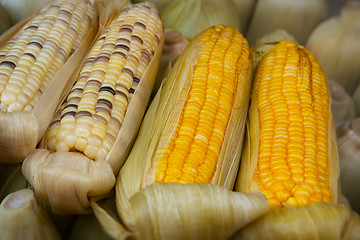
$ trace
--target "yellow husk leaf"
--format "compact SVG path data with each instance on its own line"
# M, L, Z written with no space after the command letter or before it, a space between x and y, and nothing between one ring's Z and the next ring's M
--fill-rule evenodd
M211 0L174 0L165 8L162 17L165 28L176 30L182 33L187 39L191 40L198 34L204 30L214 25L220 24L231 25L240 30L240 16L234 3L230 0L225 1Z
M360 117L352 121L342 123L337 129L339 157L340 163L340 170L341 188L342 192L348 199L353 210L360 213L360 192L358 188L355 183L360 182L360 153L359 149L360 139Z
M167 121L177 125L178 120L192 81L193 67L196 62L197 58L202 46L199 36L193 40L176 62L169 76L165 79L147 112L133 148L126 162L119 173L116 186L116 199L119 214L126 225L130 229L135 228L135 220L129 205L129 198L141 189L154 182L154 171L151 167L161 135L171 136L171 131L175 131L173 125L167 124ZM250 91L251 79L252 61L249 59L248 63L243 65L239 75L240 80L238 84L230 118L226 130L223 142L216 166L216 170L210 183L225 186L232 190L236 176L240 158L244 133L245 121Z
M283 29L295 37L298 42L304 44L311 32L316 26L319 23L325 18L326 12L326 1L324 0L301 1L295 0L259 0L255 7L254 14L251 20L247 36L250 43L255 43L255 41L264 35L278 29Z
M350 95L353 95L360 79L360 7L360 2L356 1L348 1L344 8L341 10L341 14L322 22L311 34L306 44L306 46L318 59L328 79L332 79L340 83Z
M359 84L354 93L352 97L354 102L355 106L356 117L360 117L360 84ZM357 81L360 82L360 80Z
M355 111L354 101L353 100L345 90L342 85L341 85L337 82L333 80L328 80L329 91L331 98L331 108L335 123L337 125L343 122L355 119L356 116Z
M146 109L147 105L155 79L160 60L165 35L161 33L159 46L155 52L137 87L136 91L128 105L123 123L112 147L104 160L93 161L81 153L73 152L51 152L47 149L39 149L28 155L24 161L23 168L23 172L25 176L34 188L36 193L44 202L49 203L52 207L54 212L63 214L80 213L86 213L90 211L90 198L107 193L115 185L115 177L126 159L131 149L141 123L143 115ZM115 0L106 7L101 15L100 24L100 29L105 29L116 14L109 9L119 13L119 6L126 1L119 1ZM73 75L73 81L76 80L77 75Z
M174 239L226 239L239 229L255 219L263 215L269 210L269 206L264 195L260 193L247 194L232 192L221 186L206 184L155 183L147 187L130 198L130 202L140 234L140 239Z
M26 239L41 240L61 239L49 218L46 214L37 204L32 191L28 189L23 189L8 195L2 202L0 206L0 230L2 239L8 239L19 240Z
M80 65L95 35L98 28L97 18L95 18L88 30L88 32L79 45L78 49L71 55L66 62L58 71L52 79L31 112L21 111L23 112L0 112L0 150L2 153L0 156L0 163L15 163L22 162L29 153L35 149L36 145L40 140L44 134L51 120L53 115L62 99L62 96L66 94L70 89L73 83L73 75ZM7 43L27 22L37 14L37 12L15 25L2 35L0 37L0 47Z
M305 207L298 207L278 208L270 210L267 214L250 224L237 233L231 240L240 239L246 240L255 239L281 240L284 239L309 239L316 240L325 239L329 240L336 239L347 239L351 240L360 239L360 216L343 205L336 206L328 203L315 203Z

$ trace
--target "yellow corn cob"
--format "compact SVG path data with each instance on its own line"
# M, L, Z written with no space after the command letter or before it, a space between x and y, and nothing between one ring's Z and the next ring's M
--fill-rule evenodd
M303 206L318 202L337 202L338 157L334 141L333 126L329 105L329 96L326 78L318 62L309 51L293 42L287 41L282 41L274 47L260 62L257 68L253 89L250 110L249 132L247 146L244 155L237 186L237 190L245 192L259 190L263 192L267 197L271 207L278 207L290 205L295 206Z
M129 229L135 228L128 200L141 189L153 183L210 183L224 186L232 190L237 171L236 167L239 163L246 117L250 92L252 63L249 47L247 41L234 27L221 25L217 25L208 29L193 40L176 62L170 74L164 81L150 107L145 118L136 142L125 164L120 171L117 184L119 213ZM133 174L134 168L138 169L137 173Z
M51 117L54 113L58 105L60 96L72 73L80 63L83 56L84 49L88 47L95 33L97 20L95 8L86 0L76 0L72 1L62 0L56 0L43 7L38 13L24 24L10 30L0 38L0 125L4 127L0 134L0 149L2 153L0 157L0 162L22 162L26 155L33 150L45 131L44 125L48 125ZM55 75L80 46L81 51L76 54L71 66L67 65L66 73L62 75L62 79L55 79ZM52 88L47 88L51 82L57 87L51 95ZM8 42L4 41L9 38Z
M114 174L118 171L130 150L132 142L136 135L149 98L156 74L164 38L163 28L158 14L152 4L137 4L122 11L109 25L99 37L88 54L82 68L72 89L56 115L45 136L45 145L48 149L40 149L26 158L23 169L25 175L34 186L35 190L45 202L50 202L55 211L76 212L87 211L89 206L88 191L92 191L92 196L109 191L113 185L115 180ZM79 184L75 176L74 182L69 183L66 176L60 181L43 169L34 168L41 160L50 163L49 168L58 168L50 164L60 164L67 165L69 175L75 174L73 169L79 170L78 174L83 174L83 169L79 168L79 162L91 166L97 165L99 173L86 173L86 181L97 182L92 186ZM36 174L45 174L48 181L55 185L44 190L41 181L31 181ZM75 191L86 199L85 203L79 200L73 189L73 183L78 185ZM66 181L65 194L61 189L61 181ZM70 196L74 198L74 202L62 200ZM58 189L54 195L52 188ZM58 192L59 198L55 197Z

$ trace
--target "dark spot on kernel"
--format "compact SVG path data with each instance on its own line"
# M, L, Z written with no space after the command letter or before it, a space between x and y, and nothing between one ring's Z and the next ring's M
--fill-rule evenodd
M124 92L117 90L116 93L116 95L119 95L125 98L126 100L127 101L128 101L128 97Z
M116 49L121 48L122 49L126 49L124 50L128 51L131 49L129 47L123 44L117 44L115 48Z
M27 27L26 26L25 31L31 29L38 29L38 26L32 25L31 25Z
M62 115L61 115L60 119L62 119L67 116L75 116L76 114L76 112L74 111L70 111L66 113Z
M112 54L115 54L123 56L125 59L126 57L126 55L122 52L116 51Z
M16 66L16 64L11 61L2 61L0 64L1 65L5 65L9 66L14 69Z
M131 88L129 90L130 95L131 93L132 95L135 91L135 89Z
M139 36L133 35L132 34L131 39L139 42L142 44L143 44L143 41Z
M92 115L90 112L86 111L81 111L77 112L75 117L77 118L85 116L87 116L91 117Z
M105 99L100 99L96 102L102 104L106 104L111 110L112 108L113 107L111 102Z
M105 87L101 87L99 91L101 92L102 91L108 91L109 92L113 95L115 95L115 90L113 88L106 86Z
M76 109L78 108L78 105L74 104L67 104L63 109L69 108L72 107Z
M140 22L135 22L135 24L133 24L141 27L145 29L146 29L146 25Z
M30 42L26 45L34 45L40 48L41 50L43 47L40 43L36 42Z
M140 78L136 76L134 78L133 76L133 81L137 83L141 82L140 81Z
M57 120L53 121L50 125L50 127L55 124L60 123L60 120Z

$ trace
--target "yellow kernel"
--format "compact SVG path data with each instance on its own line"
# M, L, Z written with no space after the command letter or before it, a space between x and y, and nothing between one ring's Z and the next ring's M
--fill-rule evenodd
M295 198L294 197L290 197L286 202L287 205L292 206L297 206L297 203Z
M282 206L280 202L274 198L269 198L271 199L267 199L270 206L270 208L277 208L282 207Z

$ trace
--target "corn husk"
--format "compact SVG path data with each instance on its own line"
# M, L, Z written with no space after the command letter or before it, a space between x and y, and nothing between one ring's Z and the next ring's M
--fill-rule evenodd
M151 96L154 97L161 84L163 79L168 75L172 66L172 62L182 53L189 43L190 42L186 39L184 37L180 32L169 29L165 29L165 37L163 49L160 62L158 73L154 85Z
M28 189L23 189L16 192L9 194L2 202L0 206L0 230L2 239L14 239L12 240L30 239L39 240L44 239L48 240L53 239L61 239L49 218L46 214L37 204L33 192Z
M343 122L355 119L356 116L355 111L355 107L353 99L351 98L345 90L342 85L341 85L337 82L333 80L328 80L329 91L331 98L331 108L335 123L337 125Z
M160 13L162 13L165 8L166 8L168 4L172 2L172 0L133 0L132 2L136 3L143 2L150 2L154 4L156 6Z
M354 102L356 115L358 118L360 115L360 84L359 84L354 93L352 97Z
M173 29L182 33L184 37L190 40L194 38L198 34L204 30L214 25L220 24L231 25L240 30L240 16L235 5L232 1L204 0L173 0L164 10L162 18L165 28Z
M89 29L87 34L81 42L79 47L59 70L43 93L32 111L10 112L6 112L0 111L0 153L0 163L15 163L23 161L27 154L34 150L44 133L51 120L53 115L62 99L62 96L69 91L73 83L72 74L76 72L93 39L98 28L97 23L95 19ZM0 38L0 48L15 35L36 13L30 17L20 22L3 34Z
M295 0L259 0L256 5L253 16L251 20L247 36L250 43L255 43L255 41L266 34L278 29L283 29L295 37L299 43L304 44L311 32L326 16L326 1L324 0L301 1Z
M332 79L340 83L351 96L354 93L360 79L360 47L359 43L360 39L360 2L350 0L343 8L340 15L336 16L325 21L318 26L311 34L306 44L306 46L318 59L328 79Z
M126 159L132 146L141 123L155 79L160 60L165 35L161 34L159 46L155 52L137 87L135 94L132 97L127 108L125 117L120 130L112 147L104 160L99 160L95 161L78 152L53 152L44 148L38 149L30 154L25 160L23 166L23 172L26 177L34 188L36 193L44 202L49 203L52 207L54 212L63 214L90 213L90 198L108 193L115 183L115 176ZM102 18L105 22L103 30L111 23L110 19L114 19L117 15L110 11L110 9L120 10L112 4L120 4L114 0L114 2L105 9L107 17ZM127 3L127 1L122 1L122 3Z
M242 154L242 159L239 172L236 183L235 190L241 192L247 192L260 191L257 183L253 179L255 169L258 161L259 147L259 137L260 127L258 109L258 99L255 97L251 97L251 105L250 103L248 118L246 122L246 133L244 147ZM336 132L334 120L331 113L331 100L329 100L329 108L328 131L328 158L330 189L332 202L337 205L341 194L339 182L339 172L340 172L337 147L336 142Z
M9 194L16 191L26 188L28 184L27 180L26 180L21 171L21 164L10 164L4 165L3 163L0 167L0 178L2 178L0 181L0 202Z
M174 131L173 124L177 124L189 90L192 80L193 69L202 46L199 36L193 40L183 53L177 60L168 77L165 79L148 110L133 148L126 162L122 168L119 174L116 187L118 212L128 228L133 229L135 224L130 207L129 202L130 197L143 188L151 184L155 181L155 170L151 167L155 159L154 156L161 137L162 136L171 136L171 131ZM232 190L236 175L240 158L244 133L245 121L250 92L252 63L249 55L248 61L244 64L240 70L238 84L235 93L233 106L216 166L211 183L225 186Z
M360 139L360 117L352 121L342 123L337 129L339 155L340 163L340 172L341 186L342 192L348 199L353 210L360 213L360 191L354 183L360 182L360 153L359 149Z
M246 240L251 239L275 239L279 240L286 239L310 239L314 240L327 239L353 239L351 240L360 239L360 216L343 205L336 206L328 203L315 203L305 207L293 207L272 209L265 215L247 226L237 233L231 240L240 239Z
M253 12L255 5L255 0L232 0L237 8L240 16L241 29L243 33L246 33L250 19L251 16Z
M121 226L116 229L112 229L112 237L119 239L175 239L226 239L239 229L264 214L269 210L269 206L263 194L259 193L244 194L230 191L224 187L210 184L191 184L169 183L155 183L140 191L130 198L130 204L136 224L139 228L133 232L125 230ZM108 216L106 220L102 215L103 225L114 225L114 220ZM101 210L98 205L93 205L95 213L99 214Z

